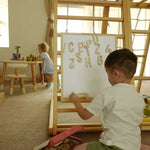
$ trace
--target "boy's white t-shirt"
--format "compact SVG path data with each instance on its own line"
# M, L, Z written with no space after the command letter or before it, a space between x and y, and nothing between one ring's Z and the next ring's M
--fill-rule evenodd
M101 121L101 123L103 127L103 133L102 133L100 141L106 145L114 145L119 147L123 149L124 150L140 150L141 142L141 132L139 126L141 124L143 117L143 111L145 104L143 98L138 94L133 86L129 84L119 83L111 87L106 88L94 98L87 108L87 110L96 115L96 114L100 115Z

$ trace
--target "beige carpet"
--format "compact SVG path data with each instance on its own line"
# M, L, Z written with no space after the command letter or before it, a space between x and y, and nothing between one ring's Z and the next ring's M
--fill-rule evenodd
M16 86L14 91L14 95L12 96L9 95L9 87L7 84L5 87L6 96L6 100L2 103L0 105L0 150L32 150L34 146L38 145L45 141L49 138L48 132L49 112L50 100L52 93L52 87L51 89L47 89L39 83L37 86L38 87L36 92L33 91L33 88L31 84L25 84L26 86L26 94L22 95L19 89L20 88ZM97 140L99 136L100 132L92 132L88 133L77 133L74 135L84 140L83 141L83 142L87 142L95 140ZM150 132L142 132L142 139L143 143L148 144L150 145ZM69 120L71 119L67 118L65 119ZM59 120L60 120L61 123L61 117Z
M42 86L39 84L36 92L34 92L31 84L26 85L26 89L27 93L24 95L21 94L20 91L21 90L17 91L17 87L15 88L13 97L8 95L8 91L5 87L6 95L6 100L2 103L0 105L0 150L32 150L34 146L35 146L48 139L49 138L48 133L49 110L50 99L52 94L52 89L46 89L46 87Z

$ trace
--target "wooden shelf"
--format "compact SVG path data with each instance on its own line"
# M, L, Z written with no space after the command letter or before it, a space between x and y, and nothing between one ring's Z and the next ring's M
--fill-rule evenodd
M58 19L74 20L82 20L86 21L84 20L89 21L108 21L119 22L123 22L123 19L121 18L115 18L101 17L94 17L80 16L70 16L62 15L58 15L57 18Z
M150 9L150 3L149 3L144 0L143 0L139 2L135 2L127 0L123 0L122 2L118 1L114 1L86 0L57 0L55 1L51 1L53 6L52 7L52 17L55 18L53 23L54 29L53 39L54 59L54 83L53 96L51 100L50 109L49 131L50 134L54 135L67 129L70 128L75 125L80 125L84 126L82 132L87 131L102 131L102 128L100 122L98 124L97 121L99 120L95 119L93 123L87 122L88 123L82 122L77 122L79 123L74 122L74 120L68 123L64 120L68 117L64 117L61 121L63 120L64 122L59 122L60 115L64 114L64 116L70 114L68 113L73 113L77 115L75 107L70 107L71 103L69 103L68 99L67 101L62 103L60 90L57 90L57 76L59 73L62 77L61 70L62 69L58 69L57 64L57 59L61 57L61 50L57 52L57 40L58 36L60 38L62 33L58 33L57 30L57 19L72 20L78 20L89 21L93 22L93 31L88 31L94 33L94 21L101 21L102 23L102 29L99 34L104 34L109 35L107 34L108 30L108 23L109 21L116 22L120 23L122 27L122 33L120 34L116 34L117 39L121 39L123 44L122 48L123 47L128 48L132 50L132 35L139 34L140 36L143 34L147 36L145 47L143 48L144 52L143 55L137 55L137 57L141 57L143 61L142 64L142 70L139 77L134 76L134 80L138 80L139 84L142 80L150 80L150 77L143 77L143 71L144 69L143 64L145 64L147 57L147 52L149 47L150 35L150 26L148 30L131 30L131 18L130 9L133 8L141 8ZM103 12L103 17L95 17L94 10L93 11L93 16L77 16L61 15L57 15L57 8L58 4L66 4L67 7L71 4L80 6L81 5L90 6L94 8L96 8L92 6L104 7ZM120 18L113 17L109 17L110 13L111 13L110 8L111 7L116 7L121 9L121 11L122 17ZM150 122L143 122L142 125L142 130L150 130ZM86 34L92 34L90 33L83 33ZM62 108L61 105L65 105ZM137 16L137 20L138 22L138 18ZM140 84L139 85L140 88Z

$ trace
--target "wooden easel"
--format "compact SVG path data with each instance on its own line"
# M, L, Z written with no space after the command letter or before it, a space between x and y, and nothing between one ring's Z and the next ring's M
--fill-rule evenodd
M53 20L54 32L53 38L54 52L54 80L53 95L51 99L50 110L49 129L49 133L53 135L58 134L56 133L61 132L75 125L80 125L83 127L82 131L101 131L102 129L101 124L99 123L83 123L77 124L73 123L63 124L58 124L58 113L71 113L76 112L75 108L71 108L71 107L66 105L70 105L70 103L64 104L67 106L64 108L59 108L60 102L57 101L60 99L60 91L57 90L57 72L61 73L61 70L57 71L57 57L61 55L61 54L60 50L58 53L57 48L57 36L60 36L60 34L57 34L57 28L56 30L57 24L57 19L61 19L63 18L68 19L83 20L98 21L102 21L102 32L103 34L107 34L107 29L108 21L122 22L122 34L118 34L116 38L123 40L123 46L124 48L128 48L132 50L132 37L131 24L130 7L137 7L138 3L134 3L129 1L130 0L123 0L122 2L114 1L110 2L106 1L91 1L87 0L87 1L83 0L79 1L75 0L57 0L52 3L53 12L51 18ZM99 6L103 6L104 8L103 15L102 19L101 17L91 17L71 16L57 16L57 5L58 3L67 4L79 4L86 5ZM109 8L111 7L120 7L121 9L122 14L121 18L110 18L109 15ZM142 130L150 130L150 121L146 122L142 122ZM142 1L139 5L139 6L143 7L146 6L142 4ZM54 21L53 18L53 13L54 15Z

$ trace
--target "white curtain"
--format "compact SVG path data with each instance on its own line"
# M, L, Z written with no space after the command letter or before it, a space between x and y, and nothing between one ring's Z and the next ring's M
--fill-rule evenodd
M9 40L8 25L8 0L0 0L0 47L9 47Z

